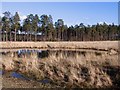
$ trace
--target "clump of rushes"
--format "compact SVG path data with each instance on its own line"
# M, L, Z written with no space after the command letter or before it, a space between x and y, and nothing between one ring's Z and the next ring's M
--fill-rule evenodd
M103 69L102 70L103 65L104 64L100 64L101 60L100 61L98 60L96 61L92 59L88 58L88 52L85 56L81 55L71 57L71 56L66 58L65 54L59 53L61 54L50 54L48 57L40 59L40 61L36 56L36 54L31 54L31 56L21 58L13 59L11 60L13 64L13 70L17 70L17 71L22 73L26 76L33 79L38 81L41 80L47 79L51 82L48 83L53 83L51 84L56 85L62 87L67 87L71 88L75 87L90 88L100 88L109 87L113 86L113 80L112 80L110 75ZM95 57L95 55L91 56L94 58L98 57L102 57L102 55L98 55ZM6 61L2 63L5 65L9 65L5 63L7 60ZM119 78L118 74L117 73L116 78ZM120 72L115 72L118 73ZM90 55L92 55L91 53ZM103 61L101 62L103 63ZM96 62L98 63L95 63ZM98 65L95 65L96 64Z

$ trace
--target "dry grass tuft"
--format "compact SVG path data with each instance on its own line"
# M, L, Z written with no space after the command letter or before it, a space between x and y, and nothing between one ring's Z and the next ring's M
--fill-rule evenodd
M105 71L103 67L106 66L115 66L113 67L119 66L118 61L117 57L118 59L117 54L109 54L109 52L101 53L96 52L94 53L87 52L77 53L73 55L69 55L69 57L67 54L63 53L62 52L57 55L56 52L54 53L49 53L51 54L47 57L42 59L38 59L36 53L32 53L29 55L24 56L20 58L17 57L17 55L13 56L12 55L12 54L3 55L3 59L1 63L4 65L6 70L11 70L20 72L33 79L38 80L46 79L50 80L50 84L51 83L58 85L62 87L70 87L68 88L74 87L93 88L98 87L96 88L103 87L109 87L113 86L113 79L112 79L110 74L106 71ZM119 79L120 72L116 72L115 77ZM117 70L117 69L114 68L113 70ZM109 69L108 67L107 69ZM110 70L112 70L111 68ZM119 71L119 68L118 70Z

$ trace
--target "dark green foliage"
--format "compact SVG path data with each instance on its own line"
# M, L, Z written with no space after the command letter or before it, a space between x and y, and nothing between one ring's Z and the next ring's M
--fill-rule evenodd
M18 13L16 12L14 16L13 17L9 11L2 13L5 15L2 17L0 17L0 31L2 31L2 36L1 40L4 41L97 41L114 40L120 40L120 25L109 24L109 25L104 22L103 24L98 24L98 23L95 25L91 25L85 26L84 23L80 23L79 25L71 26L64 25L64 20L62 19L58 19L57 22L56 21L54 25L53 23L53 19L51 15L48 15L50 16L44 14L39 17L37 14L33 15L33 14L28 15L26 19L23 20L23 24L20 24L20 18ZM21 34L17 34L18 32L19 31L25 32ZM14 33L11 32L14 31Z

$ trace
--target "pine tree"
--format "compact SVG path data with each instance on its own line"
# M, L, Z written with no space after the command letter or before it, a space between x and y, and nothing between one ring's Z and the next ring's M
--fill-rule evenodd
M38 24L39 26L40 22L38 15L37 14L33 17L35 18L32 20L32 26L35 33L34 32L35 37L35 41L37 41L37 31L39 27Z
M11 13L9 11L7 12L2 13L5 15L2 17L2 24L3 22L2 30L4 31L3 35L3 39L4 41L8 41L8 31L9 33L11 28L10 24L10 20L11 16L10 18ZM6 34L7 35L4 34L5 32Z
M15 35L14 40L15 42L17 38L16 37L16 33L20 27L20 21L19 23L20 19L18 12L16 12L13 18L14 27L15 33L14 37Z

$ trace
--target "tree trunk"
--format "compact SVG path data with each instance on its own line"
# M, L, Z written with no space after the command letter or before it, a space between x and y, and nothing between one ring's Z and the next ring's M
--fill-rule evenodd
M37 35L35 33L35 41L37 41Z
M15 30L15 36L14 41L16 41L16 27Z
M27 42L28 40L29 34L27 34Z
M3 35L3 41L5 41L5 37L6 37L4 32Z
M75 29L75 39L73 40L77 41L77 31Z
M35 41L37 41L37 34L36 36L37 32L37 28L35 31Z
M23 41L25 41L25 34L23 34Z
M8 36L6 31L6 41L8 41Z
M10 41L13 41L11 39L12 39L11 35L11 31L10 33Z
M31 33L30 35L30 42L31 40Z

